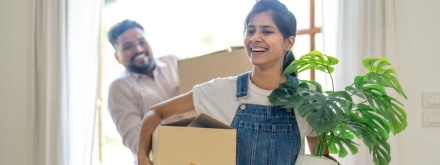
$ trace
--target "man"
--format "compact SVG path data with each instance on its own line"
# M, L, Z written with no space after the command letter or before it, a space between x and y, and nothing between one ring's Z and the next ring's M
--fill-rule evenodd
M123 140L123 144L131 150L134 155L137 162L136 154L137 156L140 131L143 118L146 111L149 107L175 96L179 94L179 85L177 67L177 58L173 56L166 56L155 59L150 46L145 38L144 29L139 23L129 20L125 20L113 26L109 32L109 40L115 50L114 56L119 63L123 65L126 69L118 79L114 80L110 86L108 99L109 111L119 133Z

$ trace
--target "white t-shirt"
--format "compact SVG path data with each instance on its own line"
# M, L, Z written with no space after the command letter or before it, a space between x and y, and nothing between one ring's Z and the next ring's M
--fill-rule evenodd
M236 95L237 81L237 76L233 76L235 77L219 78L197 85L193 89L193 99L195 110L199 113L204 113L216 119L229 125L231 125L233 119L235 115L239 105L243 103L247 103L263 105L271 105L268 98L272 90L265 90L258 87L249 80L248 83L248 93L247 97L237 99ZM296 119L300 133L301 139L301 149L300 154L304 154L304 144L305 136L316 136L313 130L310 126L305 119L299 116L297 111L295 110Z

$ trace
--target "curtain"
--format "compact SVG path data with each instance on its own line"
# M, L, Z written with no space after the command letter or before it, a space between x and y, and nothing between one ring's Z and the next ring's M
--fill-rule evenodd
M347 86L352 84L356 75L364 75L367 71L362 65L361 60L367 57L379 57L386 56L393 66L397 67L396 52L395 47L394 0L389 0L385 1L381 0L339 0L337 19L336 42L336 56L340 61L335 70L335 84L336 90L342 90ZM345 158L341 159L340 162L345 165L373 165L373 160L367 148L362 146L356 156L349 155ZM399 160L398 154L399 150L397 138L391 135L389 141L391 148L392 160L390 165L399 165ZM363 144L359 140L357 144Z
M74 1L62 0L36 0L35 42L36 50L35 54L36 64L35 72L36 82L36 108L34 121L35 125L35 164L48 165L74 165L91 164L92 147L97 93L99 54L100 16L101 0L78 0Z

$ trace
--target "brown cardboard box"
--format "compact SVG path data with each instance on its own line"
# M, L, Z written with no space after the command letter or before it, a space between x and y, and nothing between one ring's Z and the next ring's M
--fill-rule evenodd
M163 124L158 127L153 134L153 164L156 165L234 165L236 160L236 130L225 124L212 118L204 113L197 116L181 120L167 124Z
M252 65L249 60L247 56L243 47L233 47L229 50L225 50L212 53L196 57L180 60L178 62L178 68L180 84L180 93L185 93L191 90L193 86L219 77L224 77L235 76L241 73L252 70Z

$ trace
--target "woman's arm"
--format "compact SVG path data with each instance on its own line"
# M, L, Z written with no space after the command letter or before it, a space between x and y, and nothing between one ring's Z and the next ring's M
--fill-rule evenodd
M318 140L319 136L318 136L314 137L306 137L307 139L308 144L310 151L311 154L314 155L315 155L316 147L317 138ZM339 163L336 159L331 156L330 157L327 147L327 145L324 150L323 155L324 156L338 163L339 165Z
M138 156L138 161L139 165L150 165L152 164L149 157L149 153L151 149L152 135L155 130L161 122L162 120L175 115L185 113L194 110L193 98L192 91L185 94L180 95L171 99L158 104L150 108L145 115L142 125L140 134Z

